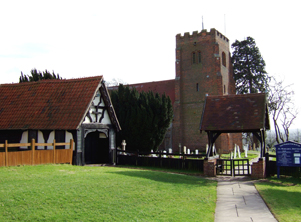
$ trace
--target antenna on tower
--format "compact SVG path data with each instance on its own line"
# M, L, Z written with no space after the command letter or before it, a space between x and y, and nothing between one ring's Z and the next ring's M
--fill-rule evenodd
M202 17L202 30L204 30L204 29L203 16Z

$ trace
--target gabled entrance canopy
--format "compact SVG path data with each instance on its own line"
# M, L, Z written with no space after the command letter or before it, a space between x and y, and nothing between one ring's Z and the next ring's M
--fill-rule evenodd
M200 131L207 131L209 147L207 153L207 157L212 156L213 154L212 149L213 145L221 133L234 133L251 132L261 142L261 157L263 157L265 150L265 131L270 129L269 119L266 98L266 94L262 93L257 94L228 95L220 96L207 96L205 102L200 127Z

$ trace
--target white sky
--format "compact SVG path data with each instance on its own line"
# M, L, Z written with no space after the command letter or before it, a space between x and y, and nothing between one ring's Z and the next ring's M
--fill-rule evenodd
M0 83L17 83L22 70L24 74L29 74L31 69L35 68L42 71L46 69L58 73L64 78L74 78L101 75L107 80L115 79L121 79L128 83L133 83L173 79L175 75L175 36L179 33L201 31L203 15L205 29L215 28L228 37L231 45L236 39L242 40L249 35L254 38L266 63L266 70L270 75L284 77L287 84L294 83L293 88L296 94L296 106L300 105L301 88L296 80L300 80L299 55L301 51L300 39L301 35L300 27L301 15L298 1L256 1L241 1L175 0L154 0L150 1L142 0L110 0L86 1L53 0L49 1L15 0L6 1L2 0L0 4L0 41ZM295 127L301 128L301 108L300 116L296 122Z

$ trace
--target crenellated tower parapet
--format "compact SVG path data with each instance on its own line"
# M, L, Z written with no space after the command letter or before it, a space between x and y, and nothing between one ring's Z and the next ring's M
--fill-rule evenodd
M178 34L176 36L176 42L179 44L189 41L193 42L194 41L201 41L205 39L216 39L224 41L228 43L229 43L229 39L223 35L223 34L216 30L217 29L212 28L209 32L205 29L199 32L197 31L193 31L191 35L189 32L185 32L184 35Z

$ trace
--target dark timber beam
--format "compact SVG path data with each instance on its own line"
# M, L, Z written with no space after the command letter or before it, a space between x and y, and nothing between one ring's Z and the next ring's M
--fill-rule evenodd
M207 152L206 157L209 158L209 156L213 156L214 155L213 150L213 146L216 140L221 134L221 132L215 132L207 131L208 141L208 148Z
M266 152L265 147L266 147L265 140L265 130L262 130L262 129L258 132L252 132L255 137L260 141L260 158L264 158L262 157L264 156Z

